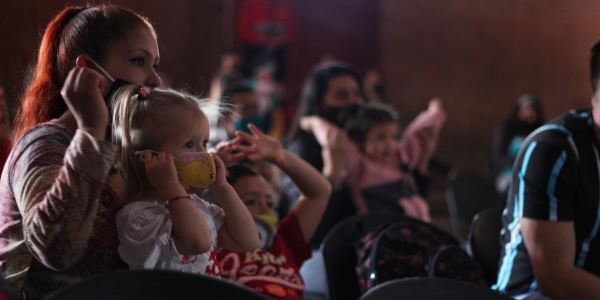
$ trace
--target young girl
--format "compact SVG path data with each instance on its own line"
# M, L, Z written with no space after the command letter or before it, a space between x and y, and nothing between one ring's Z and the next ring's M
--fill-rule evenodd
M229 174L227 178L244 203L251 214L266 221L275 231L273 242L251 252L231 251L220 251L217 256L222 266L222 276L251 288L274 299L303 299L304 284L299 272L303 262L311 257L310 240L321 220L328 202L331 191L330 183L311 165L283 148L277 140L262 133L254 125L249 125L252 135L237 131L237 138L230 143L234 147L222 147L216 152L225 157L232 157L226 154L234 149L244 153L245 157L252 161L264 160L274 163L282 169L298 187L301 196L291 212L274 228L277 219L273 209L275 200L269 183L251 166L244 164L233 165L228 168ZM246 141L250 146L241 146L240 141Z
M207 155L205 147L209 137L209 125L206 114L210 113L211 102L172 90L157 89L152 91L136 86L125 86L118 91L113 101L114 113L113 135L116 143L122 147L121 152L124 173L128 181L126 197L134 201L123 208L117 215L117 226L120 242L119 253L124 261L133 269L169 269L208 275L219 276L220 272L219 264L216 260L216 248L221 247L235 251L250 251L258 246L258 235L253 219L232 187L226 182L224 165L219 157ZM207 185L222 208L209 204L194 194Z
M352 143L346 165L346 181L351 190L353 199L359 213L377 210L395 210L402 211L408 216L427 221L431 221L428 204L419 194L414 181L413 172L417 167L421 174L427 174L427 166L435 148L440 130L446 117L439 99L434 99L430 102L428 110L424 111L407 127L402 138L398 142L399 132L397 116L391 107L380 104L372 104L359 108L345 123L344 127ZM312 131L321 145L327 145L329 138L340 131L337 127L319 117L309 116L301 120L301 127L307 131Z

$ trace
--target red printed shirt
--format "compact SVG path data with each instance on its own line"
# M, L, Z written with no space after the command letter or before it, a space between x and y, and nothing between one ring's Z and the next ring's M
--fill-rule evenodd
M217 256L221 264L222 271L221 276L252 289L267 296L272 299L303 299L304 283L299 273L300 268L304 261L311 257L310 245L305 241L295 213L293 211L279 223L272 246L266 251L259 249L245 253L237 253L222 249Z

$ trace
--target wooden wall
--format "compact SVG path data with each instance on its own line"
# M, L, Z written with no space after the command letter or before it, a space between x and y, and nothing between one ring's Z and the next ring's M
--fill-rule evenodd
M525 91L538 93L545 105L547 120L569 109L590 107L589 50L594 41L600 37L600 3L596 1L509 0L505 1L435 0L428 1L412 0L382 0L379 61L386 75L386 84L390 97L407 121L425 108L429 99L435 95L444 98L449 117L445 127L437 156L457 167L486 173L486 156L494 127L501 123L514 107L517 97Z
M522 0L490 1L454 0L288 0L294 9L299 27L299 37L290 50L289 89L294 97L308 72L322 53L329 52L354 65L361 71L372 65L378 65L384 72L388 96L406 123L427 105L428 100L435 95L444 98L449 117L444 129L437 157L453 166L482 172L486 172L486 156L494 127L500 124L513 107L518 95L525 91L538 92L546 106L548 120L569 109L589 106L590 98L588 58L590 45L600 36L600 4L596 1ZM175 87L184 87L196 93L208 90L210 78L218 65L221 51L236 45L232 24L236 6L243 0L146 0L113 0L114 4L129 7L148 16L157 30L162 61L161 69L169 74ZM27 66L33 59L41 33L52 17L64 7L66 2L61 0L4 0L0 12L0 85L6 89L11 102L18 97ZM82 4L89 1L71 0L70 4Z

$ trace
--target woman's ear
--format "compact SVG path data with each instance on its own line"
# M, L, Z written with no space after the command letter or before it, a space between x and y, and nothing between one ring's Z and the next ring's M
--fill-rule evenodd
M76 59L76 67L84 67L91 68L93 65L91 61L90 62L90 57L87 55L79 55Z

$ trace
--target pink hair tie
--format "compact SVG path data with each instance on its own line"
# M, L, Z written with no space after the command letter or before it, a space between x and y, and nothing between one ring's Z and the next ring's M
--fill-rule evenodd
M140 90L138 92L138 99L146 99L150 93L150 88L146 86L140 87Z

